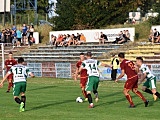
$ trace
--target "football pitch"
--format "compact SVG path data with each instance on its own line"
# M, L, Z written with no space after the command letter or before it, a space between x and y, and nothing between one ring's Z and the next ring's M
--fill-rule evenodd
M78 103L75 102L75 99L80 96L82 97L81 91L79 87L79 81L75 82L72 80L63 79L45 78L34 78L32 79L28 79L27 89L26 96L27 96L26 111L19 114L19 106L13 99L12 93L5 93L7 87L7 83L5 83L3 88L0 89L0 120L159 120L160 112L160 102L158 99L155 103L152 96L144 92L144 96L150 101L149 107L145 108L143 102L138 97L133 94L130 94L133 96L133 100L137 108L128 108L128 103L122 93L123 85L125 83L115 83L112 81L106 81L100 82L99 89L99 102L95 104L95 108L91 109L88 108L88 102ZM159 90L160 92L160 83L157 83Z

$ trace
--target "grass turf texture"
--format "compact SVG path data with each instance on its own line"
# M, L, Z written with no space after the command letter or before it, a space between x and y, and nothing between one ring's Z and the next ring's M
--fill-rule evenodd
M159 120L159 110L160 102L158 101L154 102L152 95L144 93L145 97L151 101L149 107L145 108L143 102L136 95L132 94L133 98L136 108L128 108L128 103L122 93L123 85L125 83L115 83L111 81L106 81L100 82L99 89L99 94L100 98L98 103L95 103L95 108L91 109L88 108L88 102L80 103L76 103L75 100L78 96L82 96L81 91L79 87L79 81L75 82L72 80L61 79L45 78L36 78L32 79L28 79L27 91L26 94L27 98L26 111L19 114L19 105L14 102L13 98L12 93L5 93L7 86L6 82L4 86L0 91L0 120L58 120L81 120L85 119L90 120L120 120ZM160 87L160 83L157 83L158 87Z

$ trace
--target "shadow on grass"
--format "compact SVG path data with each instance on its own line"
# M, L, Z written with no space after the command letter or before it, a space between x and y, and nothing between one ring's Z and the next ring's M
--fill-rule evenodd
M43 86L45 87L41 87L30 89L28 89L28 91L32 91L42 89L48 89L58 87L56 86Z
M70 103L74 101L72 100L65 100L67 101L58 102L48 103L43 105L37 106L27 110L25 111L29 111L42 109L50 106L50 107L53 106L57 105L55 106L67 103Z

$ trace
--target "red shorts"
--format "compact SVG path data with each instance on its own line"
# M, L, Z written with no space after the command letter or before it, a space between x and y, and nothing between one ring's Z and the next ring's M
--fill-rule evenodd
M86 78L80 78L80 86L81 88L85 88L86 86L86 84L88 80L87 76Z
M129 89L138 88L138 76L136 76L132 78L127 80L124 86L124 88Z
M7 78L7 80L13 80L13 74L10 74Z

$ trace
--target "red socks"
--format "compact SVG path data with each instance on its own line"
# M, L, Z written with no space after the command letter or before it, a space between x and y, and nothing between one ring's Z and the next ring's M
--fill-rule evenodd
M9 83L8 86L8 90L9 92L12 86L13 88L13 83Z
M82 90L82 93L85 98L87 98L87 94L85 90Z
M134 107L134 104L130 95L128 94L126 97L126 98L132 107L133 105Z
M138 91L134 93L138 96L145 102L147 101L144 96L143 96L141 92Z

